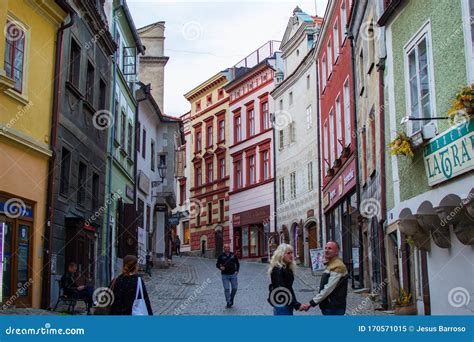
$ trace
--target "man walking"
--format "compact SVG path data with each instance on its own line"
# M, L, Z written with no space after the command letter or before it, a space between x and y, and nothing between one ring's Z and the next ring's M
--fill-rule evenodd
M175 241L176 255L181 257L180 250L181 241L178 235L177 234Z
M310 306L313 307L319 305L323 315L344 315L346 310L348 275L347 269L341 258L339 256L339 246L337 242L333 241L328 241L325 247L325 258L326 268L321 277L320 288L319 292L309 303L305 305L306 311Z
M224 252L219 256L217 260L216 267L221 270L222 279L223 283L224 291L227 304L226 308L231 308L234 303L234 298L237 292L238 284L237 276L239 271L240 265L238 259L236 255L230 251L230 244L224 244Z

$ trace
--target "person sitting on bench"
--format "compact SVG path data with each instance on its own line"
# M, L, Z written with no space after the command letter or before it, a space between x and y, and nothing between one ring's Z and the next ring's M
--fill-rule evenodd
M61 286L64 292L64 295L70 298L80 299L84 300L87 306L87 311L89 312L92 306L93 302L92 298L94 290L91 286L87 286L83 285L79 286L77 283L76 275L77 269L77 264L74 262L70 262L68 266L68 271L62 276L61 281Z

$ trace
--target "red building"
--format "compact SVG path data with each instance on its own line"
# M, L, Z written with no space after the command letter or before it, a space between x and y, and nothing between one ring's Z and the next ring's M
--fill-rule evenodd
M327 7L320 36L317 43L316 50L320 111L320 137L322 181L322 205L325 225L324 229L326 241L331 240L337 241L340 245L344 262L350 267L353 249L359 242L353 240L353 236L358 237L356 217L355 213L357 209L356 182L356 161L355 156L356 136L354 132L354 101L351 50L351 42L346 33L346 28L352 2L348 0L330 0Z

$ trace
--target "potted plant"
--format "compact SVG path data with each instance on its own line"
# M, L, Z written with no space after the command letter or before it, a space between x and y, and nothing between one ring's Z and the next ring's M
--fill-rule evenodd
M451 107L448 112L451 119L460 112L466 112L471 118L474 114L474 83L469 85L462 87L456 95Z
M395 310L394 310L396 315L417 315L417 311L416 307L412 302L412 294L408 292L403 289L400 289L400 294L395 303Z
M332 167L336 168L340 167L342 163L342 162L341 158L337 158L334 163L334 166Z
M413 148L409 137L403 132L397 132L397 135L393 141L389 144L390 152L393 155L403 155L407 157L413 158L414 156Z
M329 177L335 176L334 175L335 173L334 168L329 168L327 171L327 172L326 176Z
M349 156L350 152L350 148L349 146L345 146L343 149L342 153L342 157L346 158L347 157Z

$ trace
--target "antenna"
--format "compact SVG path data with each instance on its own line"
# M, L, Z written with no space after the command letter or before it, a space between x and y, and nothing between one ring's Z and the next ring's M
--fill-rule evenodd
M318 14L317 5L317 0L315 0L315 16L319 15Z

